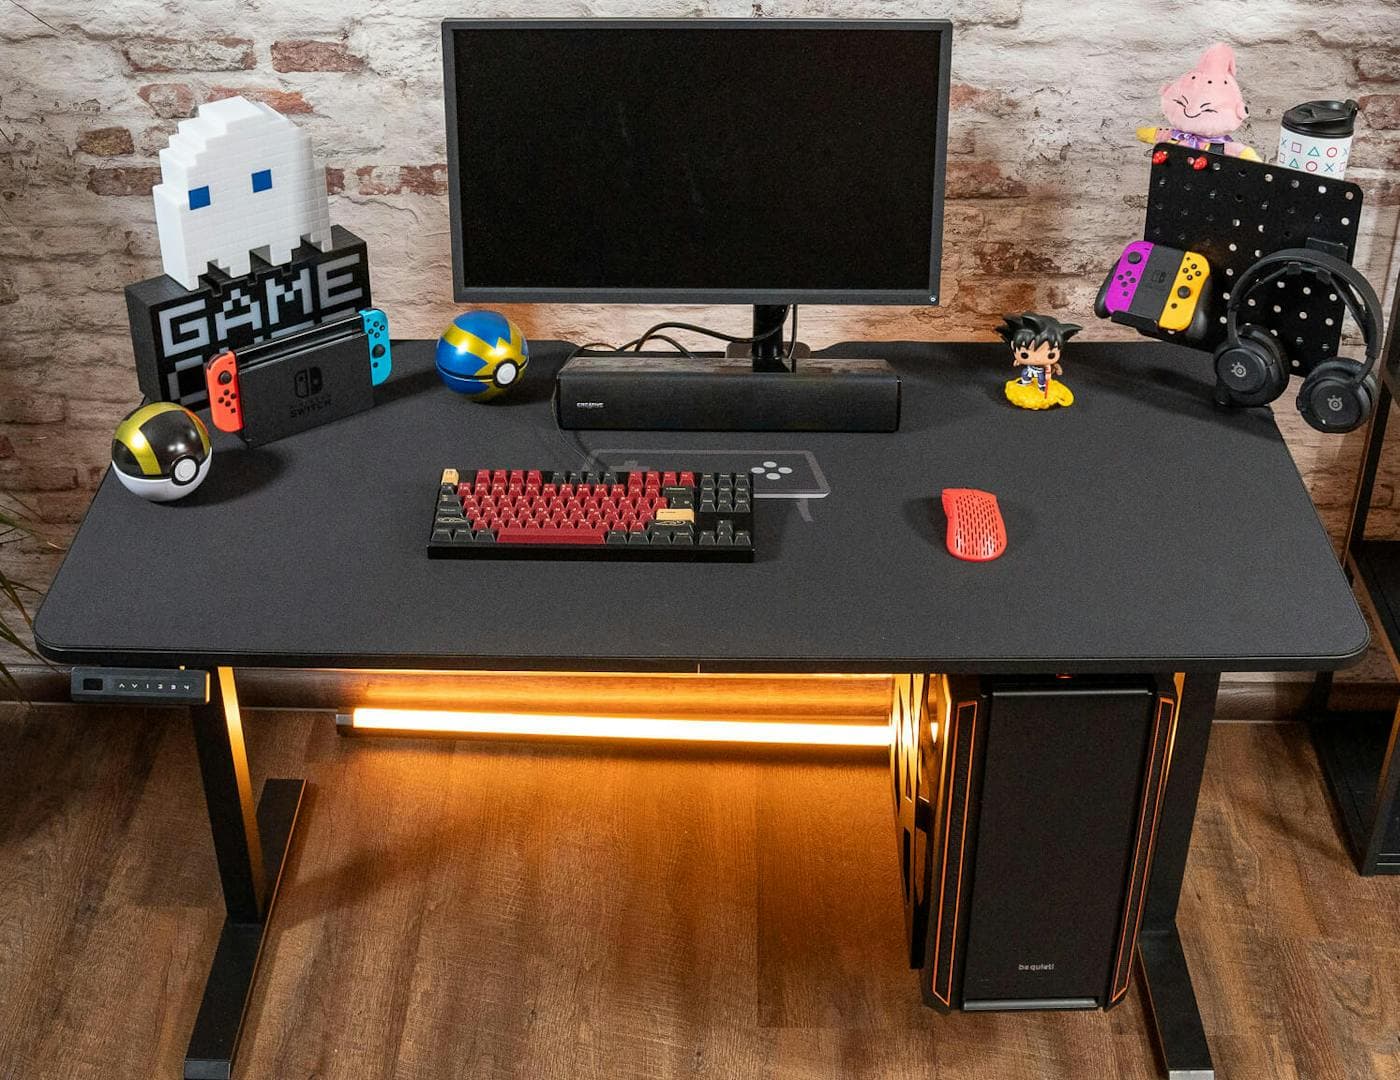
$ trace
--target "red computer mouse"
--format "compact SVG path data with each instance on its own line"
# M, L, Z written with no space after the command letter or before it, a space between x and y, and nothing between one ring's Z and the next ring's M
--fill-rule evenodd
M990 561L1001 555L1005 550L1007 542L1005 527L995 494L975 489L949 488L942 491L942 503L947 519L946 545L950 553L959 558L970 561Z

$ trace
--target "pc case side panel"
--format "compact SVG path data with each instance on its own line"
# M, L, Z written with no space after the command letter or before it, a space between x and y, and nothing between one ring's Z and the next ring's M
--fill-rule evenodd
M1120 930L1116 947L1111 980L1106 997L1109 1007L1123 1000L1130 984L1137 939L1141 927L1162 804L1175 741L1178 700L1177 682L1163 677L1158 683L1153 722L1147 752L1138 817Z
M930 888L926 946L921 981L925 1003L946 1012L960 1008L974 859L977 847L987 707L980 679L972 676L931 678L928 714L939 724L932 740L938 769L930 779Z
M1085 1008L1105 1004L1123 921L1124 902L1141 802L1144 770L1156 696L1145 680L1133 686L1049 680L1043 683L992 684L983 740L984 757L962 982L963 1008Z

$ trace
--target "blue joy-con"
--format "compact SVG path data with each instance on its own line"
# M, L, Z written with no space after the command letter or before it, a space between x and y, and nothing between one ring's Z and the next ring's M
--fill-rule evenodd
M369 308L360 311L364 330L368 338L372 385L379 385L386 381L391 373L392 359L387 317L381 309Z

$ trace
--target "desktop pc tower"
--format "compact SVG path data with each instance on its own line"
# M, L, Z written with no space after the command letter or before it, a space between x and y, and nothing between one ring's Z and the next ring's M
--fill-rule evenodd
M1078 1009L1113 1006L1126 995L1142 916L1161 797L1168 772L1176 721L1177 687L1169 677L986 678L954 676L896 680L894 777L912 966L920 968L924 1001L942 1010Z

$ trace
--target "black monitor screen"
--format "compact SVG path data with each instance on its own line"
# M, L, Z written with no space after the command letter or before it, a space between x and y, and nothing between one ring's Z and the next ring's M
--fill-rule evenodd
M949 28L946 23L619 22L585 21L532 23L453 21L444 24L449 154L453 171L455 292L459 299L548 299L931 303L936 298L941 227Z

